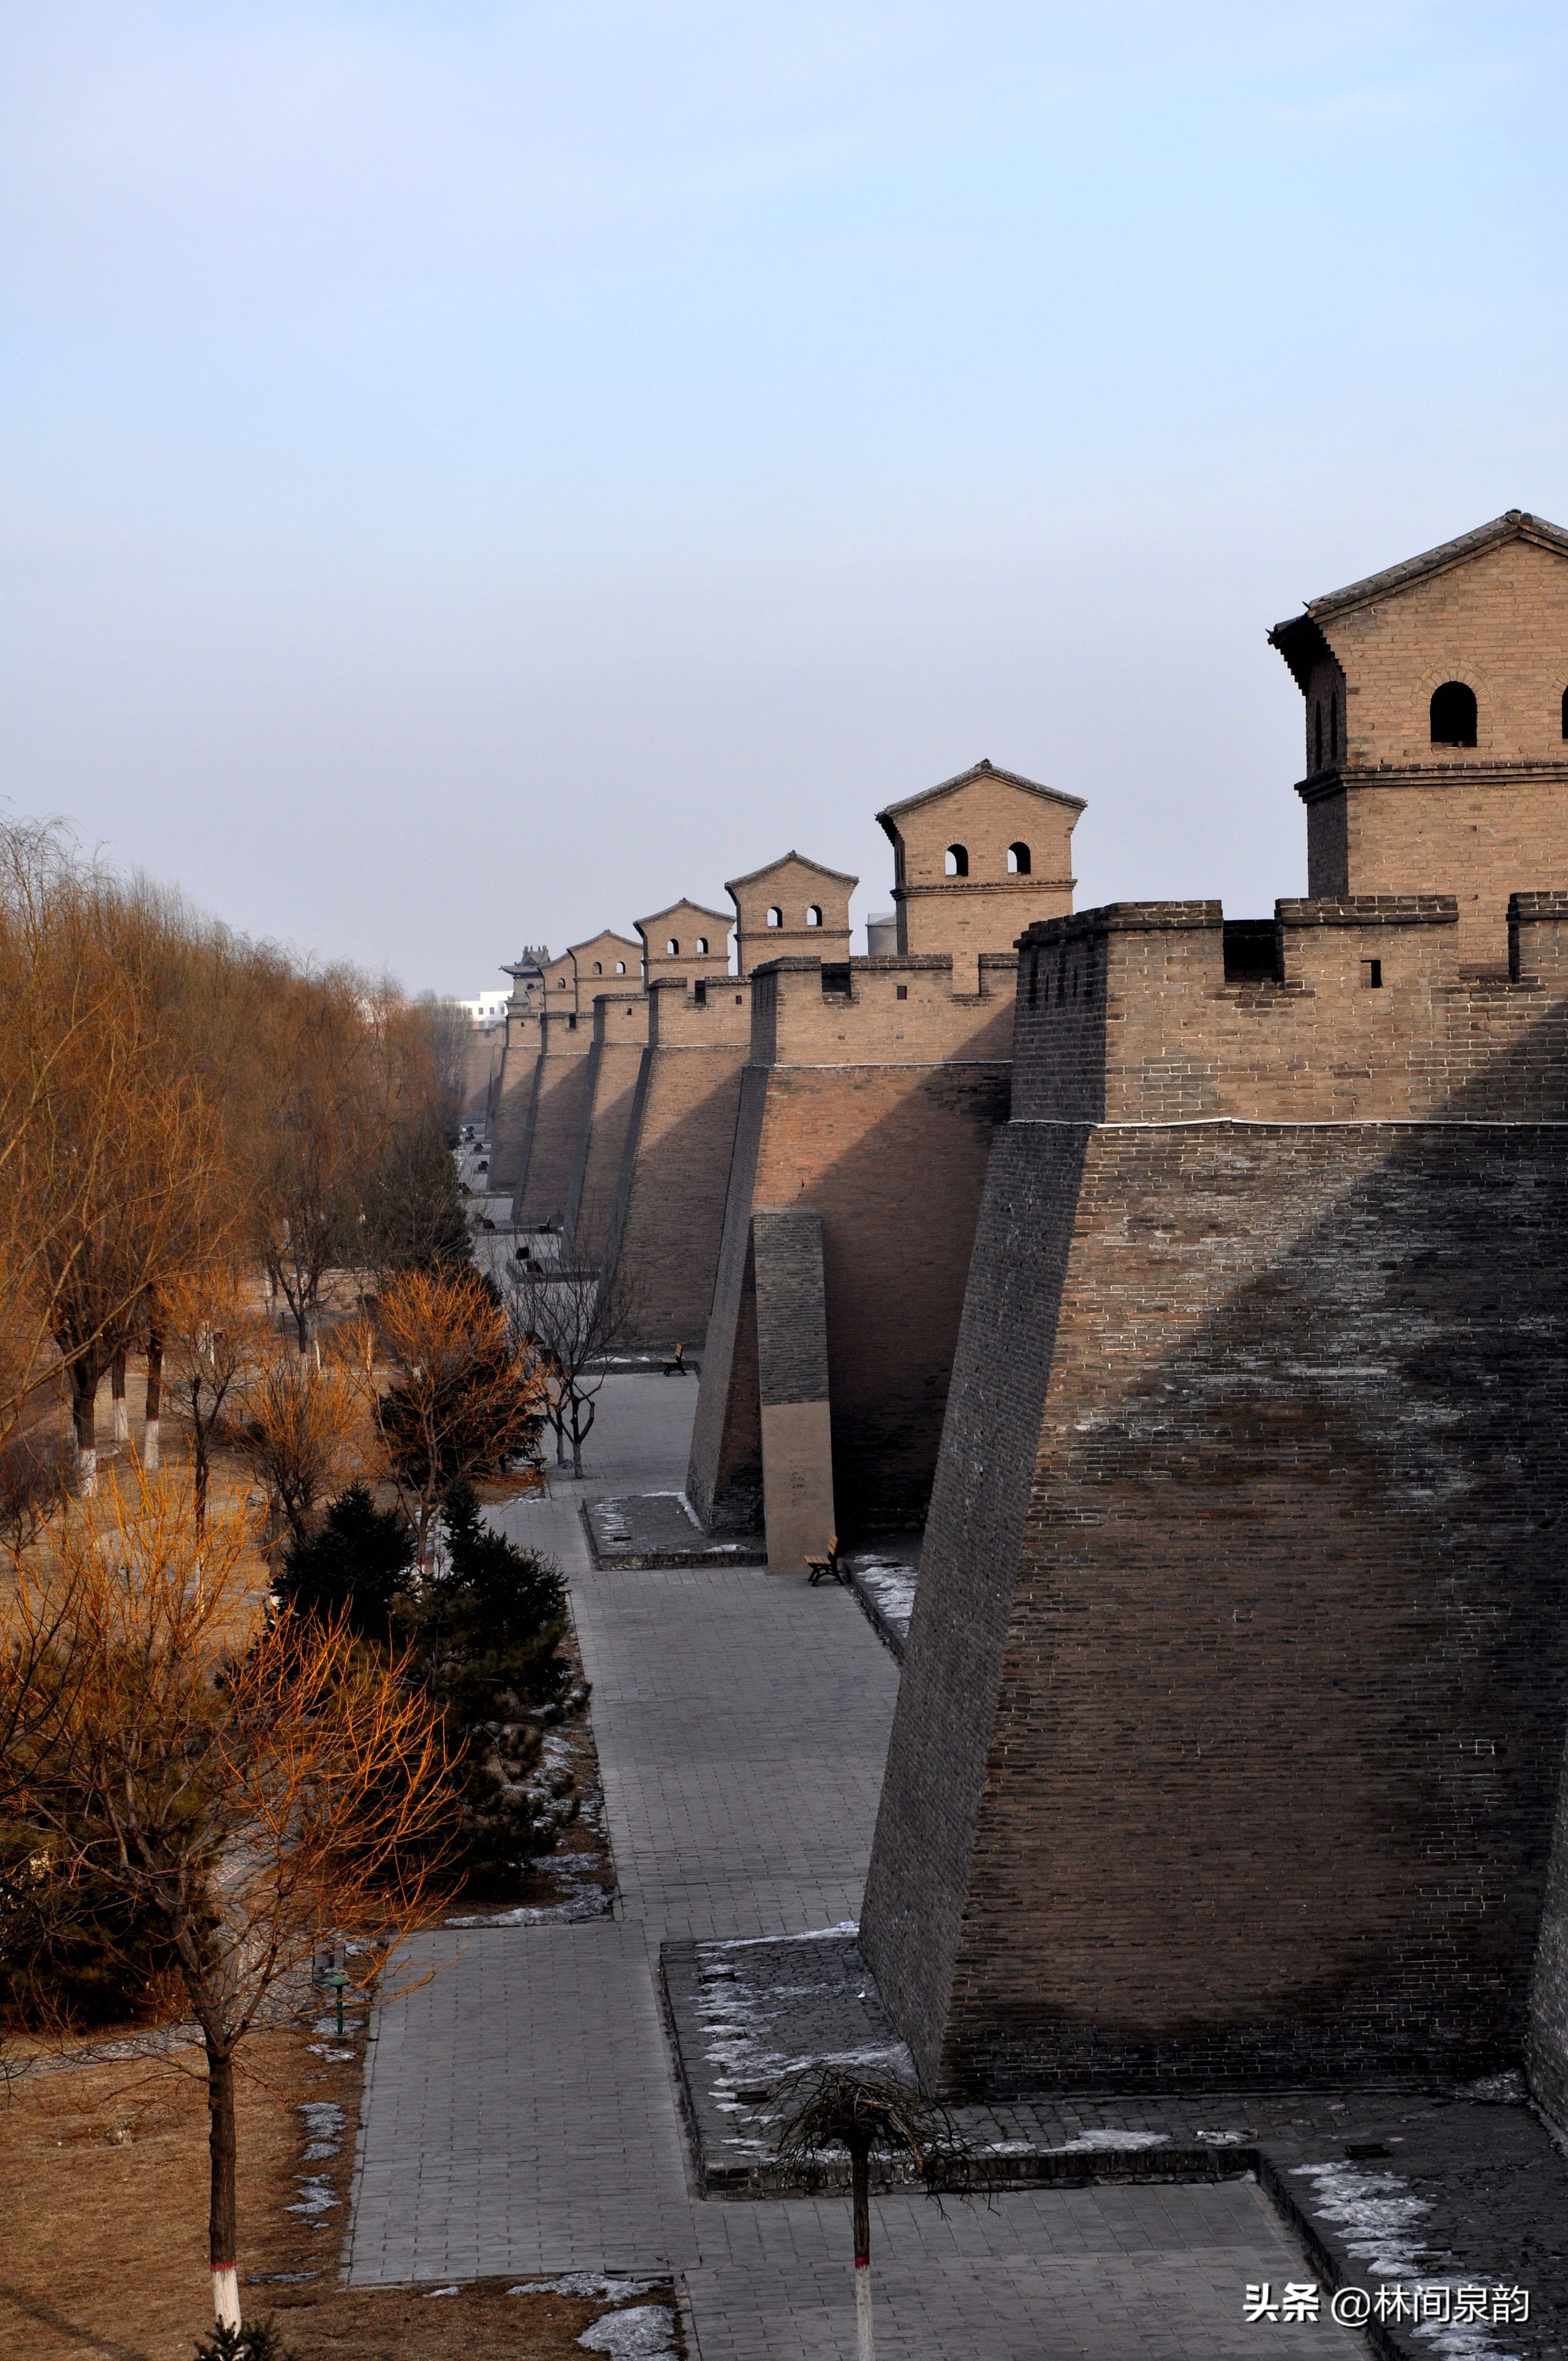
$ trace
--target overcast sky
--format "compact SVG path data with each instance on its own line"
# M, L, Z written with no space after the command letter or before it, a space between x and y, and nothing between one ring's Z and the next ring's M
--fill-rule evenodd
M169 879L236 926L446 992L477 993L526 939L560 945L721 884L790 846L862 876L856 917L886 906L892 856L872 814L984 756L1088 799L1077 836L1078 902L1220 894L1237 917L1305 888L1299 697L1264 631L1310 597L1518 506L1567 521L1568 10L1543 5L1146 0L0 0L0 317L5 482L4 795Z

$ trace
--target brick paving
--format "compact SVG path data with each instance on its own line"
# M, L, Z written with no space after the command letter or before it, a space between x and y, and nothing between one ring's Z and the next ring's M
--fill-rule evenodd
M1210 2187L1015 2193L985 2204L884 2196L872 2202L873 2307L879 2361L1062 2361L1069 2356L1108 2361L1253 2361L1263 2352L1342 2361L1365 2351L1360 2340L1327 2323L1245 2327L1242 2318L1245 2285L1310 2278L1255 2184L1240 2181ZM847 2202L843 2199L700 2205L702 2258L686 2281L702 2361L842 2361L855 2344Z
M853 2307L844 2201L693 2202L649 1957L659 1941L792 1934L857 1916L898 1669L849 1593L741 1569L594 1573L580 1517L583 1498L681 1483L696 1388L627 1377L609 1379L583 1484L554 1479L549 1499L510 1504L498 1520L518 1539L555 1554L570 1576L620 1883L617 1919L562 1927L488 1927L426 1939L442 1973L381 2007L367 2076L346 2271L356 2285L592 2269L684 2271L700 2361L805 2361L853 2349ZM1150 2361L1257 2352L1258 2331L1241 2327L1243 2285L1312 2275L1251 2182L1214 2186L1023 2191L981 2205L891 2194L875 2202L880 2356L933 2361L1035 2361L1043 2353ZM1329 2325L1268 2329L1269 2348L1338 2356L1362 2348Z

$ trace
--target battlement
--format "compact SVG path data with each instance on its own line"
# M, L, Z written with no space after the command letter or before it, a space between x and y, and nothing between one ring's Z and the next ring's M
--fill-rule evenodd
M1503 1054L1544 1021L1563 1022L1555 994L1568 988L1568 894L1514 895L1508 906L1508 965L1466 963L1454 896L1416 894L1280 900L1271 922L1226 921L1218 902L1115 905L1031 927L1021 941L1014 1102L1014 1120L1139 1124L1218 1118L1301 1123L1428 1119L1456 1108L1483 1119L1507 1096L1508 1116L1542 1114L1556 1093L1537 1046L1526 1103Z
M713 975L670 974L655 978L649 985L649 1038L654 1048L713 1048L722 1046L748 1047L751 1039L752 994L750 981L722 972Z
M650 1035L652 1001L640 988L621 993L599 993L592 1000L591 1046L601 1049L608 1046L645 1046ZM560 1034L567 1028L558 1027L557 1048Z
M955 1060L1005 1060L1010 1057L1018 959L1013 952L985 952L978 960L979 991L954 993L954 960L947 954L848 959L840 961L790 958L771 961L752 972L752 1064L841 1066L851 1064L920 1066Z

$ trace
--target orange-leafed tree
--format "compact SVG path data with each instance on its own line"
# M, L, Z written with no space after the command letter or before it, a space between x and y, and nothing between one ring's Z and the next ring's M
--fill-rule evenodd
M393 1367L392 1380L376 1399L375 1412L384 1468L414 1529L420 1565L427 1564L432 1526L447 1492L457 1480L499 1477L519 1464L532 1467L546 1405L543 1383L535 1354L515 1334L495 1295L475 1271L453 1274L411 1269L394 1276L378 1298L377 1319L382 1350Z
M441 1715L396 1663L355 1646L342 1628L265 1612L266 1574L242 1511L217 1509L198 1543L189 1482L137 1471L130 1483L113 1479L59 1533L50 1567L19 1560L0 1678L0 1739L7 1736L9 1812L34 1833L60 1879L91 1881L162 1920L205 2047L210 2130L210 2259L217 2322L237 2329L236 2056L269 2005L284 2003L319 1946L357 1927L380 1930L357 1955L357 1981L382 1966L396 1930L422 1921L438 1901L439 1865L455 1808Z
M332 1357L318 1367L314 1359L291 1353L274 1334L253 1360L236 1389L238 1415L230 1430L237 1447L269 1496L273 1538L284 1533L301 1545L312 1537L320 1507L332 1493L361 1473L375 1442L367 1408L367 1381L346 1358Z

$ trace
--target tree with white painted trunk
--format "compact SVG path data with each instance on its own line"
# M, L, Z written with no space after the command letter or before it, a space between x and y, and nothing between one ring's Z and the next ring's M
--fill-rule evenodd
M933 2195L974 2193L978 2186L974 2160L947 2109L904 2081L828 2065L807 2070L787 2084L774 2103L776 2160L806 2188L821 2187L834 2166L836 2150L846 2153L850 2163L858 2361L874 2361L871 2283L871 2180L873 2159L902 2169Z
M235 2077L243 2044L258 2025L311 2003L302 1974L320 1946L349 1927L380 1928L356 1960L356 1984L381 1971L391 1943L386 1930L421 1924L439 1904L441 1855L455 1814L442 1717L397 1664L356 1647L343 1628L266 1612L266 1572L242 1510L215 1509L198 1543L190 1484L134 1470L106 1479L96 1500L60 1528L49 1566L19 1558L0 1659L0 1779L12 1817L32 1831L61 1879L94 1880L162 1918L205 2047L209 2121L209 2254L215 2320L238 2328Z

